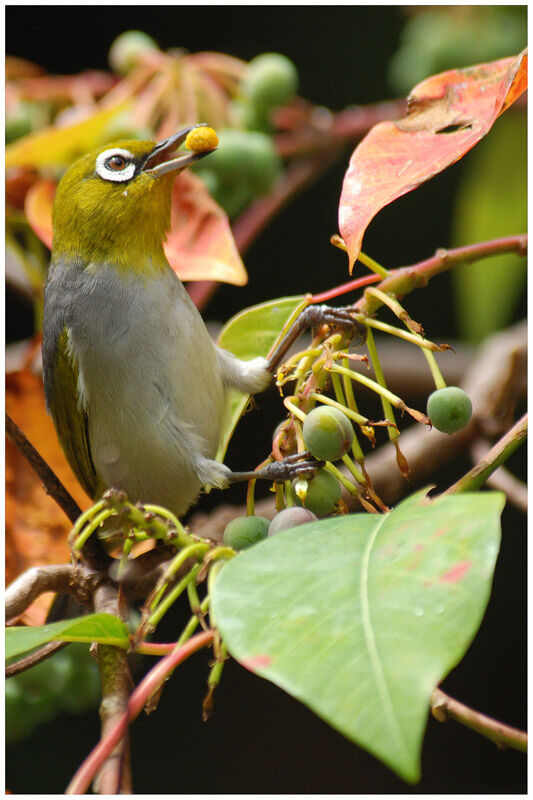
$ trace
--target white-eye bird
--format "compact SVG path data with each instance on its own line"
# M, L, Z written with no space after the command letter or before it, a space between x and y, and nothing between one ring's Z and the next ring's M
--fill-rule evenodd
M245 362L215 345L188 293L166 260L162 244L170 224L171 189L177 174L206 153L175 153L191 127L158 143L146 141L120 141L84 156L68 168L58 186L53 209L53 251L45 290L43 330L43 363L46 403L66 455L81 485L93 499L110 487L125 491L130 500L161 504L181 516L193 503L203 485L224 487L232 472L226 466L213 460L219 445L229 386L251 394L266 388L272 377L267 360L260 358Z

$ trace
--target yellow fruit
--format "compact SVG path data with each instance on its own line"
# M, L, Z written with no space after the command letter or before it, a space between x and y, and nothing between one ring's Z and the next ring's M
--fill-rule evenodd
M217 148L219 141L216 132L211 128L207 126L200 126L192 129L187 136L185 143L186 148L194 152L208 152Z

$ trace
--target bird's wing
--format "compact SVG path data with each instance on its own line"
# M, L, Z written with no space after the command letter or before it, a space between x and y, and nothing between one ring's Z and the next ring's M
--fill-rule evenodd
M59 336L49 368L51 374L49 384L54 389L47 393L47 404L57 429L60 441L68 461L80 483L88 494L93 499L105 489L98 478L91 455L88 432L88 416L78 403L78 370L77 365L68 348L68 331L65 327Z

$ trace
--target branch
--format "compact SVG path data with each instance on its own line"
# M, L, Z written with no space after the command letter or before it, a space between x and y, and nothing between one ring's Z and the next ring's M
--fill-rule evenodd
M431 711L434 717L440 722L444 722L450 719L457 721L479 734L484 736L492 741L500 748L511 748L523 752L527 752L527 733L497 721L492 718L472 709L447 695L437 687L432 694L431 703Z
M107 734L96 746L79 768L66 790L66 794L81 794L87 791L95 774L106 759L109 753L120 741L124 735L130 722L138 716L153 693L177 666L196 651L206 646L214 639L215 631L209 630L192 637L186 644L160 660L144 678L131 695L126 712L121 715Z
M5 670L5 678L13 677L30 668L40 663L68 645L70 642L53 641L41 647L37 650L13 663L6 665Z
M528 490L526 484L514 476L509 470L501 465L494 473L487 478L487 485L497 490L503 491L511 503L517 508L527 514L528 504ZM473 444L471 451L474 462L480 461L490 450L490 445L484 440L479 440Z
M117 723L126 712L130 694L133 688L133 684L125 651L119 647L98 644L97 649L102 691L102 698L100 706L101 738L105 740L109 732L113 730ZM129 739L125 730L124 735L114 748L110 748L101 764L95 783L96 791L101 794L118 794L131 793L131 771L129 747ZM120 616L119 599L119 590L109 582L98 586L94 595L94 612L109 613Z
M505 237L452 249L438 249L433 257L412 265L391 270L389 276L376 286L383 292L402 297L409 293L416 288L425 286L429 279L460 264L474 261L506 252L514 252L523 257L527 254L527 234ZM354 306L358 311L371 315L382 305L382 301L374 295L365 294Z
M484 484L489 476L502 464L506 461L509 457L525 439L527 435L527 413L489 450L489 451L477 464L444 492L443 494L450 494L465 491L474 491Z
M71 522L75 522L82 512L78 505L40 454L10 416L6 412L6 432L9 438L33 468L42 482L45 492L55 500ZM95 568L105 568L111 560L96 537L92 537L84 546L82 550L83 557L89 565Z
M5 597L5 615L7 622L21 615L26 609L37 597L46 592L54 592L60 594L67 594L72 592L75 568L70 565L50 565L33 567L18 576L6 590Z
M64 512L71 522L75 522L82 512L78 505L46 462L11 417L6 412L6 432L9 438L34 469L42 482L46 493L54 499Z

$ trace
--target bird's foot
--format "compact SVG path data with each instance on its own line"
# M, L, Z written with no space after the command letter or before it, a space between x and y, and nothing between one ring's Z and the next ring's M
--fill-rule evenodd
M302 333L308 328L317 329L322 326L328 326L331 330L342 329L350 334L350 340L357 338L360 344L365 343L367 332L366 327L356 320L353 316L353 310L349 307L342 307L338 308L325 305L310 305L303 310L270 357L268 362L271 372L275 370L291 346Z
M288 480L301 479L309 480L314 477L318 469L324 466L324 462L315 460L307 450L306 452L293 454L280 461L275 461L255 471L239 472L232 472L228 475L228 479L231 483L259 479L263 479L272 482L280 482Z

